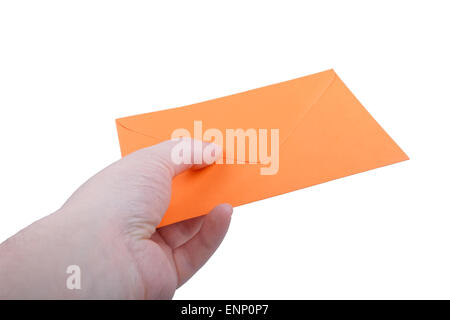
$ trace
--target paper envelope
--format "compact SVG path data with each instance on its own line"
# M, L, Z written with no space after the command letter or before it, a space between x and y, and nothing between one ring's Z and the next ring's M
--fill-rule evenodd
M234 164L215 164L202 170L185 172L173 180L172 198L169 207L159 227L208 213L216 204L227 203L237 206L379 167L406 160L407 156L358 101L332 69L323 72L229 96L187 106L117 119L116 121L122 156L169 139L174 129L185 128L193 134L194 121L201 121L203 129L216 128L225 133L226 129L272 129L279 129L279 158L278 171L272 175L262 175L260 169L268 165L260 162L241 161L237 158Z

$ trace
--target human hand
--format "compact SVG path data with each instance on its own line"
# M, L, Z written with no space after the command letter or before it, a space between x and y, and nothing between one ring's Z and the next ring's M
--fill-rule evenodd
M174 176L193 167L188 164L175 164L171 160L171 151L177 141L167 141L160 144L137 151L112 164L91 178L75 192L60 210L34 223L0 245L0 298L79 299L167 299L203 265L215 251L225 236L231 219L232 207L227 204L218 205L207 215L156 229L170 203L171 181ZM67 268L71 265L78 265L81 271L81 290L70 290L66 288ZM194 165L194 169L203 167L203 165Z

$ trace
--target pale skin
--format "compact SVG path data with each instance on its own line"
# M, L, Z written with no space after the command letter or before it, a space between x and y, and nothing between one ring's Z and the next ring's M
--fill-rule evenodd
M30 225L0 245L0 299L171 299L176 290L195 274L218 248L227 231L233 208L227 204L219 204L209 214L160 228L157 227L168 207L170 200L172 178L186 170L200 169L207 164L175 164L171 159L171 151L176 141L168 141L137 151L112 164L91 178L76 191L58 211ZM81 289L68 290L66 284L67 275L66 270L69 265L78 265L81 270Z

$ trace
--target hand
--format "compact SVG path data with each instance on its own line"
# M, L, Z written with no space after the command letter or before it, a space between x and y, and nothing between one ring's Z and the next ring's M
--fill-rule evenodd
M167 141L160 144L132 153L101 171L80 187L58 211L34 223L0 245L0 298L78 299L165 299L173 297L175 290L190 278L211 256L224 238L231 220L232 207L227 204L218 205L207 215L156 229L170 202L171 181L174 176L193 167L187 164L175 165L171 160L171 150L177 142ZM81 271L81 289L68 290L66 280L70 275L65 272L70 265L78 265ZM195 170L205 165L194 165Z

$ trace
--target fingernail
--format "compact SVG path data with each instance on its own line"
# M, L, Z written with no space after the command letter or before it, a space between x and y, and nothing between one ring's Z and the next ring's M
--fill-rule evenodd
M224 204L223 205L223 206L227 213L230 215L233 213L233 208L230 204L226 203Z

